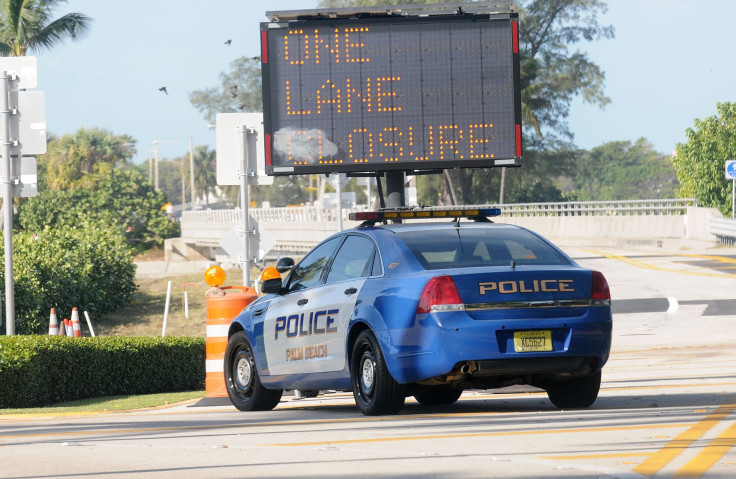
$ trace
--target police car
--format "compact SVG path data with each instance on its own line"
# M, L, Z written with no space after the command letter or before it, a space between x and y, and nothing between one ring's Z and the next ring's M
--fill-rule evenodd
M297 263L286 257L262 274L262 292L266 294L246 307L230 324L224 365L226 386L232 403L240 410L270 410L279 403L283 390L352 390L358 408L365 415L396 414L410 395L423 405L446 405L456 402L465 389L491 389L526 383L544 389L552 403L560 408L587 408L598 398L602 369L608 358L611 342L612 319L609 286L602 273L583 268L550 242L523 227L490 222L487 217L500 214L498 208L461 210L423 209L414 211L390 210L351 214L351 219L364 221L359 227L331 235ZM388 223L397 219L412 221Z

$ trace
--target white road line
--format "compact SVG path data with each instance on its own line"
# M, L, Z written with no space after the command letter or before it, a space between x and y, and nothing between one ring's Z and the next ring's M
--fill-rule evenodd
M675 297L668 297L667 299L669 303L669 307L667 311L665 312L669 313L673 313L677 311L679 307L679 305Z

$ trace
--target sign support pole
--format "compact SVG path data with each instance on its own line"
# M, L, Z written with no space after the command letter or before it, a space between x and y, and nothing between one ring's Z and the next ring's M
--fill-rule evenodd
M247 169L248 165L248 156L247 127L244 125L237 128L241 134L241 144L240 187L240 197L242 214L243 244L244 258L242 259L243 277L243 286L250 286L250 245L249 237L250 233L249 216L249 196L248 173Z
M397 208L405 206L404 189L404 171L388 171L386 174L386 193L387 197L386 206L388 208Z
M338 227L338 232L343 230L343 219L342 196L342 187L340 174L338 172L337 177L336 187L337 197L337 202L336 207Z
M0 149L2 156L2 164L3 220L4 243L5 261L5 295L6 317L6 333L9 337L15 334L15 310L13 264L13 246L12 242L13 236L13 188L11 151L10 124L9 92L12 79L7 71L1 71L0 76L0 134L2 138Z

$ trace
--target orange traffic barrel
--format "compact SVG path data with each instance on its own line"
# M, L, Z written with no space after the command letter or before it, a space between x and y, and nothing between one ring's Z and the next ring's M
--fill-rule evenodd
M256 290L250 287L242 286L228 286L219 288L221 290L231 290L227 292L223 291L221 295L207 295L206 302L207 317L206 326L206 358L205 397L210 398L228 396L225 384L224 373L224 357L228 339L228 332L231 322L244 308L258 297Z

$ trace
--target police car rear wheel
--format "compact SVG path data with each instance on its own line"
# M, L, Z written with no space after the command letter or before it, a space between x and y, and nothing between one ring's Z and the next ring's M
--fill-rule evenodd
M547 383L543 386L546 391L551 402L557 407L561 409L587 408L593 404L597 398L599 392L601 380L601 371L584 377L564 381L556 381Z
M245 332L241 331L233 335L228 342L225 354L225 379L228 395L234 406L242 411L269 410L273 409L279 402L283 391L264 388L258 375L252 348Z
M367 330L360 333L353 347L351 357L351 381L353 393L357 405L363 414L368 415L395 414L402 408L405 400L405 389L393 379L388 371L383 354L375 337L371 331Z

